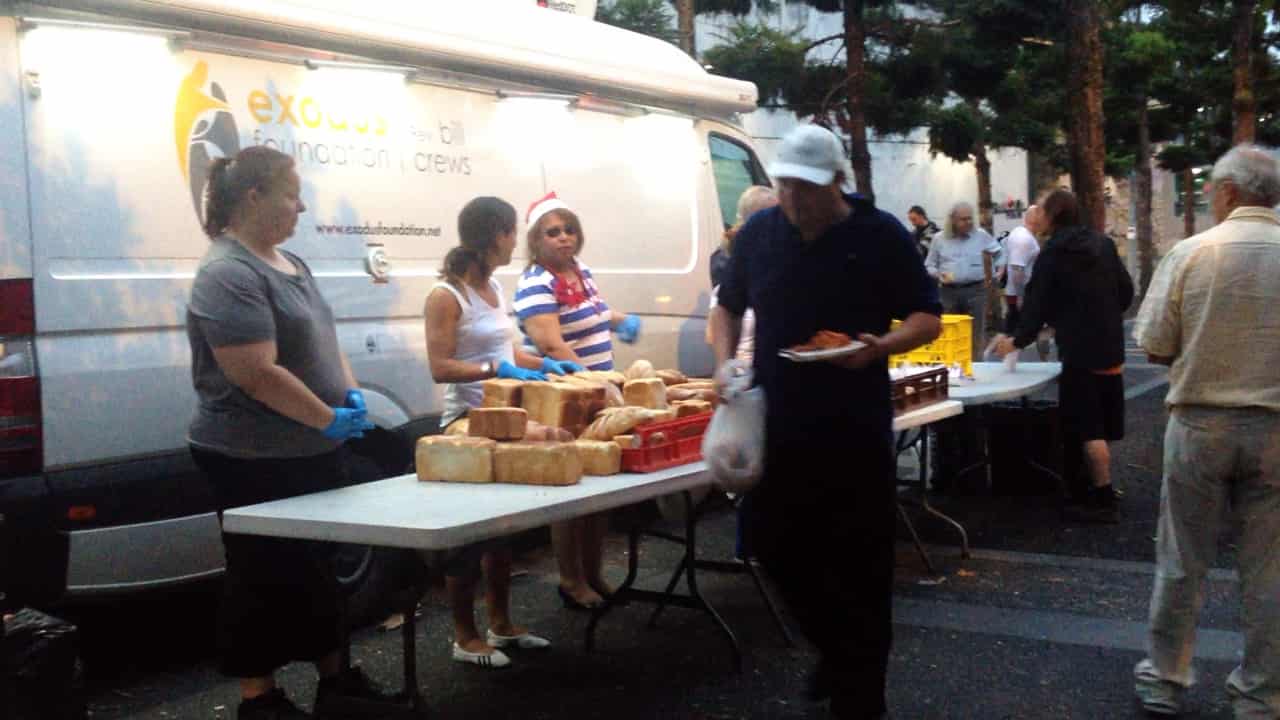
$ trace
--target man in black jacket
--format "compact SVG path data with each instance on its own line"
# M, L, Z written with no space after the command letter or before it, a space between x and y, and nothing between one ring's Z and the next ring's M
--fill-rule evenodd
M1111 239L1082 225L1078 203L1073 193L1060 189L1050 194L1041 205L1045 222L1052 235L1037 261L1014 337L1000 336L996 351L1002 356L1032 344L1044 324L1054 328L1063 369L1058 387L1064 437L1064 477L1084 519L1112 522L1118 521L1117 497L1111 484L1109 442L1121 439L1124 433L1124 394L1123 377L1124 347L1123 314L1133 300L1134 287Z

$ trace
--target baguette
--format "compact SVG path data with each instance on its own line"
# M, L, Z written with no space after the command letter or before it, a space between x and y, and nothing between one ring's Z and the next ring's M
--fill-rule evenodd
M628 433L636 427L658 420L671 419L675 416L673 411L661 411L638 407L628 406L601 413L581 435L579 439L606 441Z
M669 386L683 384L688 382L688 378L682 373L677 370L670 369L656 370L656 376Z

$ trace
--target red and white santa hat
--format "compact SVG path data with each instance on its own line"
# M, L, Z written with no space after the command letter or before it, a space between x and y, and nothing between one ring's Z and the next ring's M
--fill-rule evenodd
M530 205L526 217L526 227L533 228L540 219L549 212L561 209L566 210L570 209L566 203L559 199L556 193L552 191L545 196L537 200Z

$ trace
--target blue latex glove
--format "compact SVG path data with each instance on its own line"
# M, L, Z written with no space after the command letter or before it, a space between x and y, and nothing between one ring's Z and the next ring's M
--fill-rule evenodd
M570 361L561 361L548 357L544 357L542 363L542 373L547 374L564 375L570 373L582 372L586 369L577 363Z
M525 381L545 381L547 378L543 372L525 369L516 366L509 361L504 360L498 365L497 374L499 378L520 380Z
M619 340L628 344L633 344L637 341L641 327L641 322L639 317L635 315L628 315L617 327L615 330Z
M353 438L363 437L364 431L373 429L374 425L366 420L367 411L363 409L343 408L333 408L334 417L330 424L322 431L325 437L334 440L344 441Z
M363 393L360 389L351 389L346 394L344 407L359 410L366 410L366 405Z

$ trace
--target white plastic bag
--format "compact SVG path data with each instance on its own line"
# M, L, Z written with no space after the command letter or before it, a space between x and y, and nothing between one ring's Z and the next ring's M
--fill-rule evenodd
M764 469L766 397L762 388L756 387L748 390L735 392L718 407L703 438L702 454L718 486L727 492L743 493L759 482Z

